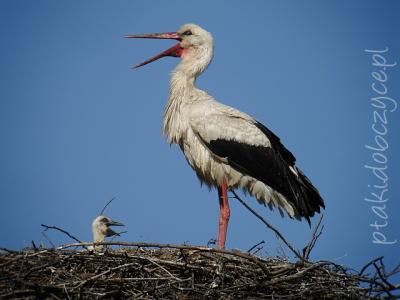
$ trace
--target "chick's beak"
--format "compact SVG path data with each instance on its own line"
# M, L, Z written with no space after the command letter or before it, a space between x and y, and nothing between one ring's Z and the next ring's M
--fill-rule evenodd
M107 223L108 226L125 226L125 225L119 222L115 221L111 220L113 221Z

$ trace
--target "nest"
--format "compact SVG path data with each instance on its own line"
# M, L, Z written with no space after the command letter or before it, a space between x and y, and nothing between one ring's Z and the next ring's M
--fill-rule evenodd
M110 299L128 298L143 299L302 299L372 299L371 278L351 273L343 267L328 261L293 263L284 258L276 257L263 258L246 252L219 250L203 247L134 243L125 243L124 247L119 249L108 249L104 251L68 250L65 246L54 249L33 249L17 252L11 251L0 253L0 298L5 299L99 299L103 298ZM366 287L359 285L362 281L371 283ZM80 244L70 244L69 248ZM379 289L380 285L373 285Z

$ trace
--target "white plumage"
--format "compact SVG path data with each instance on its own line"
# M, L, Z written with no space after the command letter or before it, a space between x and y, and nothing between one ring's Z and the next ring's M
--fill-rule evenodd
M93 220L92 225L93 241L94 243L98 243L105 242L105 238L117 235L119 235L119 233L111 229L110 226L124 226L122 223L115 221L110 218L106 216L100 215ZM103 245L98 245L94 248L95 247L89 247L90 251L94 249L99 250L103 249Z
M166 38L180 40L179 44L137 66L139 67L164 56L176 56L181 57L181 61L172 73L168 101L164 114L163 130L169 142L178 144L183 152L189 164L195 171L200 180L210 186L219 186L220 197L224 197L223 190L241 187L251 194L262 204L267 204L270 208L277 207L280 211L284 209L291 218L299 218L304 217L308 220L325 205L318 192L307 178L295 165L295 158L281 143L278 137L251 116L216 101L209 94L195 87L195 79L207 68L213 57L213 40L211 34L195 24L186 24L175 33L140 35L132 35L126 37L139 38ZM225 218L220 219L220 225L229 219L229 206ZM221 210L226 209L226 205L220 202ZM220 241L219 246L224 248L224 241ZM225 237L219 233L219 240Z

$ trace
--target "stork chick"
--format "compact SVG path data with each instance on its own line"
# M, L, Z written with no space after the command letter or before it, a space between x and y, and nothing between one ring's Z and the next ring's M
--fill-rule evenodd
M92 226L93 238L93 242L98 243L104 242L106 237L116 236L120 235L109 227L112 226L125 226L122 223L115 221L108 217L101 215L97 217L93 220ZM99 245L95 247L96 250L100 250L103 249L103 245Z

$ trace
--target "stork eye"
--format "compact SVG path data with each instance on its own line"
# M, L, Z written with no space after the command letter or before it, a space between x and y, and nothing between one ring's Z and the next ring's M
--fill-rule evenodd
M183 33L182 35L188 36L194 34L189 30L188 30L184 32Z

